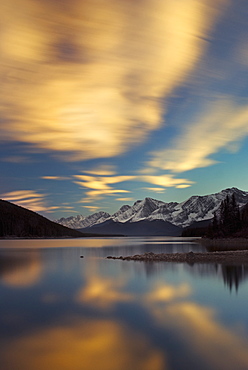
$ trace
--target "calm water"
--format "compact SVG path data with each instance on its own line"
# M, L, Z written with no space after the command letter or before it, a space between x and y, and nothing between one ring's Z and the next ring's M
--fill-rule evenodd
M2 370L112 370L219 369L248 369L248 266L222 266L215 264L172 264L161 262L151 263L105 259L109 255L125 255L148 252L177 252L200 251L202 247L183 238L138 238L43 240L0 240L0 357Z

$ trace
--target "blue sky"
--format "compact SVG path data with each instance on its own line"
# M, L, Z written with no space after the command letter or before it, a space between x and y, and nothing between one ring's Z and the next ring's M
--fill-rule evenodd
M132 204L135 200L150 197L168 202L185 200L192 195L210 194L232 186L248 191L248 174L246 170L248 157L248 2L240 0L96 0L1 0L2 13L0 74L1 79L0 114L0 197L38 212L51 219L79 214L87 215L98 210L114 213L124 204Z

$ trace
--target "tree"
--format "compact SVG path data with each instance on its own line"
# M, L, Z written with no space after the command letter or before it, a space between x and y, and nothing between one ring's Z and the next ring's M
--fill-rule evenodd
M218 234L219 230L219 222L217 217L216 210L214 213L214 217L212 223L212 230L214 235Z
M236 233L241 229L242 225L239 207L236 201L234 192L231 197L227 195L227 196L221 203L220 208L218 212L214 212L214 216L209 230L209 237L227 237L232 235ZM219 214L219 217L216 215Z
M220 208L220 215L219 226L221 233L225 236L229 236L237 232L241 227L241 223L239 207L237 203L235 197L235 196L234 192L231 198L227 195L227 196L222 202Z

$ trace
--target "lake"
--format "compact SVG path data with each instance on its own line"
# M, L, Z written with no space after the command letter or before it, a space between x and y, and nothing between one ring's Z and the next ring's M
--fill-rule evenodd
M0 348L1 370L127 370L228 369L233 370L248 369L248 266L239 265L198 264L126 261L105 259L109 255L114 256L139 254L144 252L167 253L197 251L204 251L202 246L185 238L157 237L138 238L111 238L16 240L0 240Z

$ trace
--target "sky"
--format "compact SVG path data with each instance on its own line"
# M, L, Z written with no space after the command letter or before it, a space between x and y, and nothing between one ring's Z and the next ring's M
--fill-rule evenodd
M218 192L226 188L234 187L248 191L248 2L244 0L1 0L0 53L0 197L53 219L81 214L85 216L101 210L113 214L124 204L132 205L136 200L149 197L167 202L181 202L193 195L204 195Z

